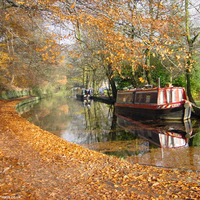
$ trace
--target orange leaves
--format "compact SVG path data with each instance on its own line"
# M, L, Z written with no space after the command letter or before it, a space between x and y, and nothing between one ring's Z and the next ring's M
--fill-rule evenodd
M43 40L43 46L36 49L36 52L40 52L40 54L42 57L43 61L47 61L51 63L55 63L56 62L58 58L56 57L60 55L60 47L55 41L50 39L51 40L45 40L46 44L45 45ZM62 56L60 57L61 61L64 60L65 56Z
M108 2L107 0L105 4L97 1L98 8L101 8L101 12L94 16L92 14L87 16L85 22L86 26L84 28L89 32L88 36L94 37L98 40L105 44L104 47L104 52L100 50L99 53L104 54L106 58L106 63L112 63L112 65L118 65L123 60L133 60L136 64L145 66L145 59L144 52L148 49L153 52L153 57L160 56L164 59L170 56L175 56L177 52L172 50L172 45L177 45L179 41L180 32L180 28L177 21L170 18L170 13L165 12L169 9L167 4L161 2L157 3L153 2L151 3L159 9L159 17L154 17L157 15L152 11L148 16L146 13L142 13L140 15L136 15L137 7L133 10L129 9L122 2L118 2L118 6L111 1ZM148 10L152 5L142 1L143 6ZM109 56L111 52L115 56L113 57ZM150 56L151 52L149 52L147 56ZM115 24L115 22L120 22L120 24L118 23ZM173 5L172 8L176 8ZM170 33L173 32L173 35Z
M59 85L66 85L67 81L67 77L66 76L62 76L62 78L56 81Z
M68 68L69 67L73 69L74 67L70 64L68 64Z
M0 65L2 68L6 68L8 65L9 60L11 60L11 59L8 53L1 51L0 52Z
M141 77L139 77L139 80L142 84L144 81L145 80Z
M21 1L17 1L15 2L22 5L26 3L22 1Z
M181 57L181 55L176 55L177 56L175 56L177 60L178 58L178 61Z
M75 58L80 58L81 56L82 55L78 52L74 51L68 51L70 57Z
M60 56L61 46L57 43L59 36L56 31L51 29L54 22L57 23L63 16L59 6L55 4L56 0L46 0L44 1L40 0L36 1L28 0L24 1L22 0L18 0L13 2L7 2L5 7L2 11L1 15L1 19L3 23L2 30L4 32L3 36L4 40L1 40L1 44L5 42L6 46L3 50L0 45L0 65L3 61L5 63L0 66L6 68L6 63L9 63L11 67L8 69L9 71L6 76L7 80L11 80L10 74L15 74L15 80L11 82L15 84L18 83L19 85L19 79L25 79L22 81L21 87L25 85L28 86L38 84L42 82L41 79L49 77L49 67L56 66L58 62L63 62L65 58ZM5 59L10 57L13 58L9 60ZM48 32L44 29L48 27ZM37 76L37 80L33 78ZM54 34L50 33L54 32Z
M75 2L71 5L71 9L73 9L75 6Z

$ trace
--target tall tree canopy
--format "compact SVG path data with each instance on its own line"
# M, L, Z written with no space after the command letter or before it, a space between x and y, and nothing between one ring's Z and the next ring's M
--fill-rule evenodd
M56 35L51 29L50 25L57 23L58 9L57 11L58 6L52 6L57 1L24 1L2 0L0 2L0 14L1 20L0 25L1 29L0 34L0 75L1 87L5 87L5 85L13 85L23 87L28 87L40 84L40 86L43 82L48 81L54 69L59 63L63 59L60 55L62 47L59 43L59 35L57 31Z
M159 63L167 72L171 78L170 81L177 75L191 71L195 63L188 52L188 48L193 40L198 41L198 24L191 30L196 30L197 32L189 38L186 20L187 19L185 6L186 0L104 0L106 1L96 0L30 0L19 1L17 0L0 0L1 27L0 38L0 62L1 84L8 83L18 85L23 83L18 81L21 77L24 82L24 86L39 84L44 81L52 80L52 74L55 75L55 68L60 68L60 77L69 70L65 71L65 67L78 67L88 74L88 70L94 77L98 69L102 70L107 76L112 85L114 76L120 76L125 79L128 77L136 88L140 82L153 84L155 76L152 76L153 71L157 68L156 64ZM64 59L64 55L70 55L72 58L65 59L66 65L59 65L60 61ZM71 47L77 41L78 46L69 49L63 47L71 43ZM198 14L198 5L193 5L191 0L189 3Z
M157 67L153 65L156 58L170 76L170 83L176 77L186 73L186 70L191 71L194 66L195 62L192 58L190 61L191 65L188 65L188 59L190 55L187 44L186 39L188 35L185 23L186 14L185 13L185 1L177 0L178 1L170 0L142 0L132 1L128 0L122 1L95 1L89 0L91 1L78 1L74 2L73 7L77 24L77 38L81 44L85 43L86 47L89 39L94 41L98 41L99 45L98 45L93 53L99 60L103 61L99 66L107 66L107 71L111 68L114 73L110 73L113 77L116 72L122 76L127 75L132 75L132 79L138 78L134 81L136 88L138 80L152 84L151 71ZM88 40L84 42L81 36L87 32L88 36ZM132 74L123 73L127 69L132 69ZM198 5L193 5L191 1L189 5L198 10ZM196 30L198 30L198 24L196 24ZM142 68L143 72L138 73Z

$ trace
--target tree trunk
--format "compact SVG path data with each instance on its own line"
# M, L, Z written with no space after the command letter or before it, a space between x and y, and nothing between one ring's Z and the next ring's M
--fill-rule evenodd
M136 76L134 65L132 64L131 76L133 76L131 78L133 86L133 87L137 88L138 86L138 81L136 80L137 74Z
M97 94L97 86L95 77L96 75L96 69L93 69L93 81L92 86L93 90L93 94Z
M117 96L117 90L115 82L113 78L109 79L110 84L112 89L113 100L115 103Z
M151 76L151 72L149 70L145 70L147 80L148 84L153 85L152 77Z
M173 80L172 75L172 71L170 71L169 74L169 84L172 85Z
M15 77L15 75L12 75L12 76L10 84L11 86L13 84Z
M89 73L88 75L89 71L87 69L86 71L86 77L85 75L86 79L85 84L85 88L88 89L89 85Z
M193 40L192 41L190 36L189 21L189 12L188 8L189 0L185 0L185 8L186 30L187 36L188 52L188 57L187 66L188 64L186 71L186 82L187 80L186 86L187 90L187 94L189 101L195 104L195 102L192 96L191 89L191 80L190 82L191 77L191 73L189 69L191 64L190 62L192 55Z
M83 89L85 86L85 66L83 69Z
M188 64L186 71L187 90L187 94L189 101L193 103L193 106L192 106L196 115L199 116L200 116L200 108L196 106L196 104L192 96L191 89L191 80L190 82L191 76L191 69L190 71L191 66L191 62L190 61L192 57L192 51L193 45L196 40L200 34L200 33L196 34L192 40L190 36L189 21L189 9L188 11L189 0L185 0L185 21L187 37L188 51L188 57L187 66Z
M190 80L191 74L187 68L186 71L186 79L187 83L186 84L186 88L187 94L189 101L195 104L195 102L192 96L191 89L191 84Z
M148 84L153 85L153 81L151 76L150 67L150 51L148 48L146 51L146 64L148 68L146 69L145 70L147 80Z
M147 69L145 71L148 84L153 85L153 81L151 75L150 68L151 64L150 59L150 53L151 53L149 48L147 48L145 52L146 54L146 63ZM153 24L153 0L149 0L149 15L151 16L150 27L151 25L150 29L150 33L149 40L150 44L151 44L154 33Z
M109 82L111 86L112 90L113 100L115 103L117 96L117 90L115 82L113 77L113 73L111 64L109 64L107 69L107 73L106 73L109 80Z

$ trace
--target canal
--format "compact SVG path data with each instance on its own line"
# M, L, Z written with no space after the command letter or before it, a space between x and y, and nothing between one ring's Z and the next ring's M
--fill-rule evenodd
M58 97L53 97L55 98L44 99L34 104L27 104L19 108L18 111L20 115L32 123L70 142L75 143L92 150L98 151L111 156L115 156L124 159L133 164L137 163L145 165L149 165L161 167L187 169L200 171L200 133L200 119L194 119L184 122L154 122L150 120L146 121L130 120L123 117L117 116L114 115L114 106L95 101L87 102L83 102L79 101L74 98Z

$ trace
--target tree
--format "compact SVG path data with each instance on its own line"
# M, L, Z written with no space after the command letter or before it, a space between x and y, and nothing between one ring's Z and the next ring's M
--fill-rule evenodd
M80 11L78 17L79 26L84 32L87 28L90 38L94 39L103 45L100 50L95 52L96 56L100 57L108 71L116 72L122 76L123 66L122 68L124 62L130 63L129 65L132 69L132 78L136 74L138 69L139 71L142 66L147 76L138 77L138 80L134 81L136 83L140 80L144 82L152 83L150 76L150 72L153 67L150 59L153 57L158 58L162 61L168 59L171 64L164 62L166 68L170 69L170 71L175 68L184 68L181 63L179 57L184 57L183 51L179 47L181 38L183 37L181 23L183 19L177 15L172 16L172 10L175 12L179 7L170 1L155 1L151 0L145 1L110 1L85 1L83 2L77 1L77 4L74 4L74 8L80 8L78 4L79 2L85 8ZM111 78L116 73L111 73Z
M56 16L63 17L59 15L59 10L53 4L57 1L26 1L26 2L10 0L2 0L0 3L0 14L1 20L0 24L1 28L0 37L0 50L1 54L0 59L0 75L2 89L12 89L13 86L24 87L33 87L36 85L43 85L47 81L52 80L53 71L58 64L63 58L60 54L62 46L58 44L59 35L49 31L47 21L52 24L57 22Z
M191 69L193 66L193 60L192 60L194 49L194 44L197 40L200 34L200 31L194 34L193 38L190 33L189 15L189 0L185 0L185 17L186 33L188 49L187 54L186 67L187 65L186 71L187 89L187 94L189 99L192 103L196 103L195 102L192 96L191 89Z
M65 41L62 39L70 39L73 37L78 40L79 48L77 48L73 59L67 61L69 65L75 65L80 67L84 71L83 78L84 86L88 86L89 82L93 82L93 87L97 87L95 76L104 70L102 77L107 75L113 88L113 96L116 96L116 89L114 77L119 75L124 79L128 79L132 78L134 87L143 84L155 82L155 77L152 73L156 67L155 63L161 63L171 75L185 72L186 70L190 71L191 62L190 55L186 49L184 42L185 35L183 23L184 19L179 9L181 8L181 1L167 0L137 0L133 1L129 0L120 1L112 0L107 0L103 1L97 0L74 1L60 0L40 0L36 1L28 0L25 2L10 0L2 0L0 3L1 27L0 38L1 66L0 70L2 83L20 85L19 79L23 79L23 86L30 86L47 82L58 72L57 67L64 67L58 63L64 59L64 55L60 53L64 50L63 45ZM192 37L187 39L189 46L198 40L198 33ZM130 73L124 73L125 70L130 71ZM59 77L63 77L61 71Z

